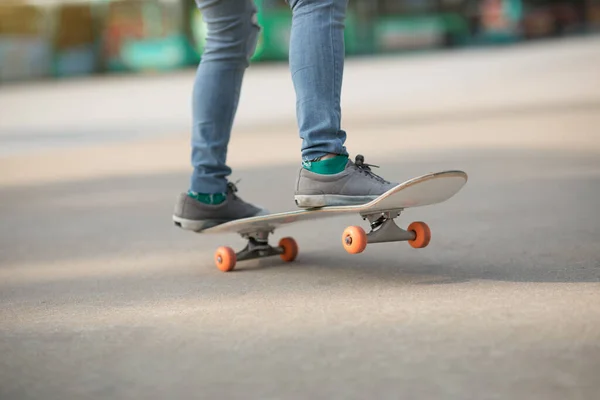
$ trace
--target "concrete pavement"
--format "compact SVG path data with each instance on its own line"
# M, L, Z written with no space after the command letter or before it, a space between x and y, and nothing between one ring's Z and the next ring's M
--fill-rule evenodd
M361 133L376 124L396 129L436 122L476 121L491 117L506 121L506 116L561 110L598 109L600 77L598 73L600 37L592 36L581 39L539 43L507 48L467 50L396 58L386 57L379 59L348 59L346 67L343 91L343 121L347 128L360 126ZM194 71L190 70L166 75L111 76L99 78L49 82L41 84L7 86L0 88L0 155L19 154L31 150L170 137L175 134L188 132L190 122L190 100ZM248 70L242 91L240 105L236 118L236 137L259 130L284 135L295 130L295 98L287 65L254 65Z
M217 245L244 246L236 235L202 236L174 229L170 220L174 196L188 184L188 135L176 131L185 114L175 105L161 112L183 113L164 125L175 133L156 131L143 138L131 133L143 124L142 112L131 105L121 112L134 115L121 136L111 129L122 121L108 117L96 131L57 137L69 114L68 106L41 116L38 122L12 116L2 122L5 134L34 135L38 123L51 146L44 148L27 139L12 140L0 163L0 399L116 398L347 399L381 398L456 399L595 399L600 387L600 219L597 210L600 197L600 97L592 84L600 63L590 50L591 38L582 41L463 54L454 53L404 59L364 60L349 64L347 83L349 147L382 167L379 173L401 180L429 171L454 168L468 171L470 179L464 190L445 204L407 211L400 223L423 219L432 227L433 239L428 249L414 250L405 243L372 245L362 255L348 256L340 245L342 228L362 221L350 216L289 226L275 236L293 235L300 244L300 257L290 265L271 259L243 263L235 273L222 274L212 264L212 254ZM281 96L244 106L230 155L242 196L279 211L293 208L292 191L298 144L289 112L268 122L291 92L273 85ZM404 72L403 82L415 81L420 71L436 71L435 84L413 83L410 102L396 91L368 88L366 79L384 74L387 66ZM123 79L123 84L143 90L157 82L172 89L186 74L169 77ZM253 84L265 79L284 80L285 66L250 69L247 96ZM15 86L0 96L0 105L23 99L36 91ZM92 81L75 83L83 95L99 87ZM86 119L72 112L72 133ZM51 96L60 87L50 84L39 90ZM363 92L367 101L359 105L353 95ZM278 150L264 155L267 146Z

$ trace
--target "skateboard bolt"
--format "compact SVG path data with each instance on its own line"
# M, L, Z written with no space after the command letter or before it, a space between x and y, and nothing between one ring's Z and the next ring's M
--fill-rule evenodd
M218 255L217 260L220 264L222 262L222 258L223 257L219 256Z
M348 245L351 245L352 243L352 238L351 236L347 236L345 239L345 243Z

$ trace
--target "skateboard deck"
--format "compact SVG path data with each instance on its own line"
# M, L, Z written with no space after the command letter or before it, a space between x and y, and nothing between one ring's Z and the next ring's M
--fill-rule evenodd
M364 251L368 243L407 241L413 248L423 248L429 244L431 233L428 226L423 222L412 222L406 230L397 226L394 221L405 209L426 206L443 202L454 196L466 184L468 177L464 171L452 170L426 174L406 181L396 186L372 201L361 205L341 206L329 206L318 208L297 210L247 218L228 222L199 231L200 234L236 233L248 240L247 246L237 253L228 247L220 247L215 254L215 263L220 270L225 272L233 270L237 261L270 256L279 255L285 261L293 261L298 253L298 246L293 238L287 237L280 240L279 245L275 247L268 244L268 236L278 228L293 223L331 217L353 213L357 214L364 220L369 220L371 230L368 234L360 226L350 226L342 233L342 243L347 252L354 254Z

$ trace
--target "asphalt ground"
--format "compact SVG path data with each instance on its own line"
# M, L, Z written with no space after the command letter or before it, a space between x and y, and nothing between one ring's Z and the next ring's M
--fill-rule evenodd
M173 98L193 74L191 71L157 77L126 77L12 87L0 92L0 105L11 104L11 113L3 113L0 138L5 154L0 158L0 399L256 398L595 399L600 388L600 55L592 52L597 39L477 52L349 61L347 126L351 154L364 153L367 162L382 165L377 173L401 181L430 171L461 169L469 174L469 183L452 199L440 205L408 210L399 221L426 220L432 230L432 242L426 249L412 250L406 243L375 244L359 255L348 255L341 246L341 232L347 225L363 224L355 215L291 225L275 233L279 236L295 236L301 255L289 265L275 258L240 263L235 272L220 273L211 260L216 247L225 243L237 248L245 244L235 235L203 236L176 229L169 219L177 193L186 188L189 177L189 138L179 127L187 122L177 103L172 120L145 135L135 134L159 117L148 111L170 112L160 100L146 105L150 123L130 104L131 117L121 134L113 129L122 121L113 108L96 128L85 131L85 116L73 110L73 99L36 119L31 109L46 96L80 93L91 99L90 88L96 88L97 104L111 102L98 94L108 85L137 87L141 93L149 87L171 88ZM281 99L293 99L290 89L275 88L278 97L259 96L258 82L269 76L273 83L286 79L285 65L251 69L248 75L246 98L255 95L264 102L242 107L230 157L241 196L276 211L293 209L293 180L298 167L298 142L292 112L275 113ZM389 90L390 81L410 89L410 99ZM429 79L415 80L423 71L436 71ZM358 102L360 89L368 101Z

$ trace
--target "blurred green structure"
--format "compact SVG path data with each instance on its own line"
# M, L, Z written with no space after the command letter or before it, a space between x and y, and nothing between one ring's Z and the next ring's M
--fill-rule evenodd
M206 28L193 0L1 0L0 5L0 82L9 81L117 72L165 71L194 65L201 59L206 35ZM513 43L520 41L600 31L600 0L350 0L345 33L347 54L351 56L437 50L435 49ZM255 0L261 31L252 62L285 61L288 55L292 13L284 0Z
M145 0L121 0L108 2L103 7L102 38L104 65L109 71L152 71L168 70L185 66L194 60L194 51L185 30L185 25L189 22L184 20L184 3L177 1Z
M287 60L289 51L289 41L291 30L292 13L288 5L284 1L270 0L255 0L258 12L257 20L261 28L255 53L250 60L255 61ZM200 57L205 44L206 26L202 20L201 12L196 9L194 0L190 2L190 19L192 36L194 45ZM348 54L356 54L360 45L357 33L357 24L354 10L350 10L347 16L345 36L346 40L346 50Z

